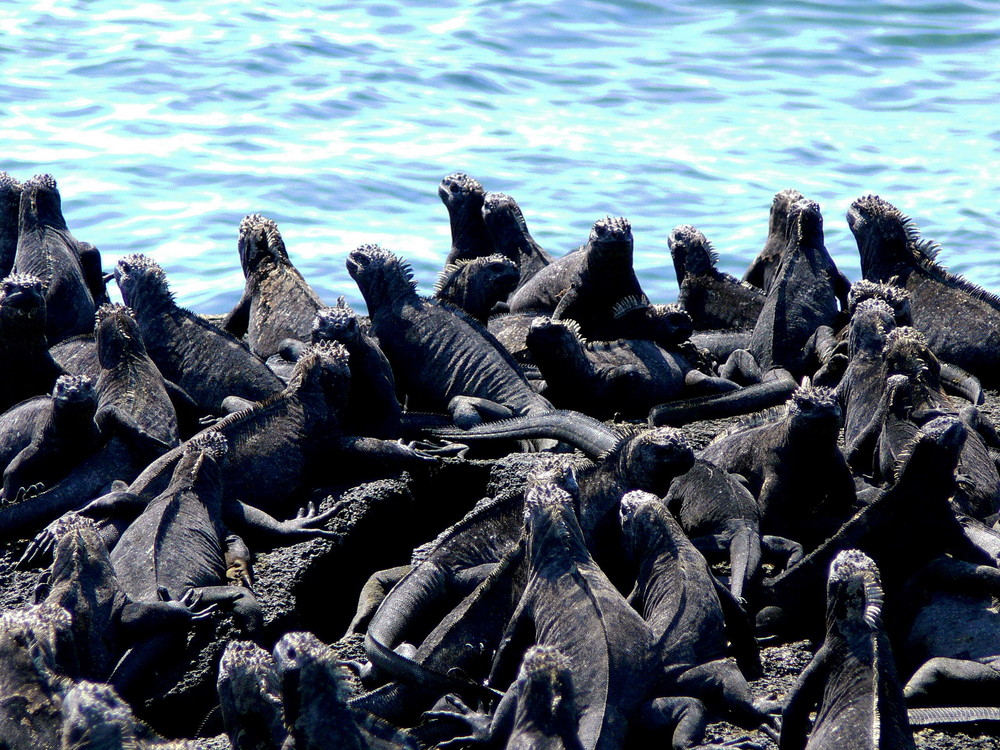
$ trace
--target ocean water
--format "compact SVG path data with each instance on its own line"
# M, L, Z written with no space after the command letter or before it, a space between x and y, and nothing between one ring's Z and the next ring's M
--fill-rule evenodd
M22 179L44 171L57 177L71 230L103 251L106 268L126 252L152 253L165 268L179 302L200 312L223 313L238 300L243 284L236 248L237 227L242 216L257 211L277 220L293 260L328 303L341 294L363 311L361 296L343 266L347 252L363 242L379 242L410 260L421 289L429 293L450 245L447 213L435 192L442 176L461 170L518 199L535 238L555 256L581 245L595 220L609 213L632 220L637 273L653 301L673 301L677 293L666 240L675 224L694 223L715 243L723 269L740 276L764 242L771 197L790 186L822 204L828 249L849 278L859 277L858 251L843 216L858 195L875 191L911 215L926 236L942 244L941 259L950 269L1000 291L1000 112L1000 4L976 0L655 2L596 0L442 0L431 4L369 3L82 0L4 0L0 17L0 167Z

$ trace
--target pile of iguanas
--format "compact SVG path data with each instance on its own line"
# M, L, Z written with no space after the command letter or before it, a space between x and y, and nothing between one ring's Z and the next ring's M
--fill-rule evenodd
M342 299L328 307L292 263L276 223L255 213L239 223L237 250L247 283L239 303L218 325L177 304L160 263L145 255L125 255L105 274L98 249L69 233L54 178L41 174L22 183L0 171L0 456L0 535L18 543L22 568L41 568L31 605L0 612L0 748L196 748L208 740L169 740L170 726L148 726L142 713L186 677L191 638L202 622L226 619L212 672L218 703L203 707L237 750L328 748L582 748L701 747L915 748L914 725L1000 722L1000 438L983 405L1000 363L1000 299L944 269L911 220L876 195L858 198L847 212L865 277L851 285L826 251L820 205L789 189L774 196L766 244L741 281L716 269L717 253L701 230L681 224L668 241L680 288L676 304L650 302L634 270L635 237L624 217L598 218L583 246L556 258L537 245L515 200L457 172L438 186L450 219L452 244L432 297L421 296L405 259L377 245L362 245L345 257L369 313L359 317ZM338 540L349 502L306 502L330 483L445 473L484 460L493 468L496 489L412 553L410 564L370 572L342 645L335 648L308 632L268 630L253 564L255 553L312 539ZM761 646L805 639L817 647L812 661L785 694L764 694L752 683L762 675ZM679 424L742 415L696 450ZM723 720L756 734L720 744L707 727ZM352 617L340 602L327 602L334 624ZM124 304L112 304L105 284L114 279ZM345 648L363 636L363 651L344 659ZM522 462L495 458L526 450Z

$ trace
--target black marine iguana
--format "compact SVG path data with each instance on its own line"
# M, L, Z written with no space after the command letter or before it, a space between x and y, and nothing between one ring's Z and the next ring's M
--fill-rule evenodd
M512 197L504 193L488 192L484 197L482 212L484 221L491 236L495 251L513 260L517 265L519 272L517 287L522 286L539 271L553 261L551 255L541 248L528 231L521 209Z
M108 302L99 251L91 245L78 241L69 231L62 213L60 196L54 179L49 175L36 175L23 184L19 212L19 234L13 268L14 273L36 275L44 286L47 310L45 330L49 343L53 344L66 337L90 331L96 305Z
M281 685L285 722L296 750L326 750L330 748L349 750L417 750L417 743L404 732L348 703L350 695L346 671L332 650L309 632L292 632L284 635L274 646L273 657Z
M494 247L482 213L484 198L484 189L478 181L463 173L453 173L443 178L438 188L438 194L448 211L450 220L452 244L445 265L453 264L460 260L467 260L492 254Z
M273 750L281 747L287 735L284 720L280 679L273 656L252 641L233 640L227 644L220 660L217 687L223 724L234 750Z
M242 297L225 319L221 327L238 338L246 337L251 351L263 360L279 352L284 338L306 339L316 312L323 307L323 302L290 261L283 240L275 222L258 214L245 216L240 223L238 249L246 284Z
M517 265L504 255L494 254L461 261L445 266L442 270L434 287L434 298L458 308L485 326L496 305L501 304L506 308L506 300L514 289L519 278Z
M633 240L631 226L627 219L607 217L595 222L586 244L554 261L539 271L512 295L509 306L512 313L529 312L573 319L578 322L584 335L590 338L602 337L617 338L628 335L628 331L615 329L612 324L614 306L626 299L646 299L633 268Z
M740 388L737 384L702 372L679 351L664 349L649 339L621 339L614 341L587 341L582 338L579 327L574 321L538 316L531 324L525 342L546 383L545 394L558 408L577 410L599 419L608 419L620 414L624 418L643 417L655 405L678 398L685 392L695 394L726 392Z
M659 663L673 692L698 698L714 711L719 711L741 725L753 727L769 721L768 712L774 706L753 700L744 672L754 678L761 674L760 658L747 616L737 601L715 578L701 554L692 545L678 523L656 495L636 490L625 494L621 501L620 514L626 553L637 565L636 585L629 599L643 617L652 632ZM729 659L728 643L732 643L734 661Z
M678 301L691 317L696 331L725 329L752 330L765 302L765 295L757 288L716 269L718 255L703 233L691 225L681 225L674 228L668 238L668 245L671 253L680 291Z
M479 423L485 414L496 418L548 412L552 408L549 402L534 391L511 356L484 328L467 317L417 294L408 266L391 253L375 245L364 245L352 252L347 259L347 269L358 285L368 306L373 331L393 368L398 387L405 396L407 409L450 413L456 424L463 427Z
M63 375L57 379L51 397L43 407L35 411L33 423L25 435L29 440L7 465L3 473L3 497L9 500L15 498L20 490L52 485L61 479L75 466L99 447L101 443L100 432L94 418L97 408L97 400L91 379L84 376Z
M790 538L812 548L824 540L853 513L856 497L854 481L846 461L837 444L841 418L840 408L828 388L801 388L796 390L784 409L739 426L716 437L698 456L721 468L746 478L761 510L761 527L764 532ZM816 476L823 477L821 486L817 486Z
M45 330L47 315L45 296L42 281L36 275L14 274L0 281L0 359L10 365L0 368L0 414L28 397L50 392L57 378L64 373L49 353Z
M1000 319L1000 299L963 278L949 273L936 261L937 247L933 243L923 240L911 219L880 197L869 194L854 201L847 214L848 223L858 243L864 278L887 283L895 276L896 283L906 289L912 300L913 325L925 335L931 348L938 357L975 375L989 388L1000 384Z
M889 639L881 625L883 597L878 568L868 556L856 549L849 549L839 553L831 563L827 589L826 636L822 646L798 679L783 712L779 750L839 750L846 748L861 750L880 750L884 748L916 748L908 720L902 687L896 671ZM812 729L808 730L809 713L814 707L817 713Z
M792 205L804 199L803 195L796 189L786 189L777 193L773 198L769 216L768 236L763 247L744 275L742 280L760 289L766 294L769 292L777 274L783 253L788 241L789 223L789 211Z
M164 272L156 262L142 254L131 254L119 260L114 273L125 303L134 310L147 352L164 377L183 389L206 412L224 414L223 401L227 396L236 396L253 401L260 401L282 390L284 384L245 344L193 313L178 306L169 290Z

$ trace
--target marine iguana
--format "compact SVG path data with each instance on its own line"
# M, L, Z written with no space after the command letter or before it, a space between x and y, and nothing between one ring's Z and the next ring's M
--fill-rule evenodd
M482 186L478 181L464 173L458 172L444 177L438 187L438 194L448 211L451 229L452 246L446 260L446 265L451 265L458 261L487 256L494 252L494 246L483 217L484 191Z
M132 602L181 601L209 604L223 601L232 609L237 625L246 636L258 637L263 625L263 611L250 590L225 584L226 564L223 542L229 534L223 519L222 477L219 465L228 450L227 440L219 432L208 432L189 441L175 467L168 487L148 504L123 533L111 552L110 561L123 591ZM162 661L179 634L166 632L135 646L117 666L112 680L117 687L132 690L144 672Z
M228 396L236 396L253 401L260 401L282 390L284 384L246 345L202 318L176 304L168 287L164 272L156 262L142 254L131 254L118 261L114 274L126 304L134 311L148 353L164 377L179 386L205 411L216 414L224 413L223 400Z
M875 195L867 195L854 200L847 214L847 221L857 241L864 278L884 283L895 277L896 283L906 289L912 300L913 325L927 337L928 344L938 357L975 375L989 388L1000 384L996 365L1000 359L1000 299L960 276L949 273L937 261L937 246L921 238L914 222L885 200Z
M467 317L417 294L409 267L390 252L375 245L363 245L350 254L347 261L348 271L357 283L368 306L373 331L393 368L400 391L405 394L407 409L450 413L456 424L463 428L481 422L484 416L496 418L521 414L537 414L551 410L551 404L532 389L515 361L484 328Z
M820 331L825 332L824 339L832 340L836 329L840 328L840 310L847 308L848 281L838 269L824 246L822 217L818 203L802 200L792 205L788 212L788 244L782 253L782 259L750 338L748 349L752 363L735 351L719 374L732 380L738 371L748 383L766 379L771 371L786 370L796 379L810 373L811 349L822 348L825 344L817 339ZM806 346L810 339L817 341L810 348Z
M57 378L64 373L49 353L45 330L47 315L45 296L42 281L36 275L14 274L0 281L0 358L13 366L4 367L0 373L0 412L4 412L26 398L50 392Z
M165 451L179 444L177 416L160 372L147 353L133 310L119 305L108 304L99 307L96 316L95 336L101 372L96 385L98 400L97 423L102 424L110 418L145 437L162 444Z
M680 290L678 301L691 317L695 330L741 329L752 330L765 302L765 295L757 288L715 268L718 257L714 249L703 233L691 225L681 225L674 228L667 239Z
M23 184L19 208L19 233L13 267L13 273L34 275L40 279L44 288L46 303L45 333L49 343L53 344L66 337L90 331L96 305L108 301L99 252L94 246L79 241L70 233L62 213L60 195L52 175L36 175Z
M273 657L281 684L285 721L296 750L325 750L329 748L343 748L347 750L417 750L417 744L404 732L348 703L350 691L345 668L341 666L334 652L309 632L292 632L284 635L274 646Z
M613 307L623 300L631 298L646 299L632 266L633 242L631 226L627 219L610 216L595 222L586 244L554 261L538 272L512 295L508 304L512 313L529 312L573 319L579 323L583 335L594 339L599 329L602 336L616 338L629 334L608 325L613 320Z
M217 686L223 723L234 750L274 750L281 747L287 736L284 720L281 690L281 682L273 656L252 641L233 640L227 643L219 664Z
M0 613L0 746L14 750L29 750L33 748L54 748L58 745L63 697L71 683L65 665L72 665L75 656L70 635L71 617L64 609L47 604L40 604L26 609L12 610Z
M737 384L699 371L681 352L665 350L652 341L643 339L621 339L614 341L585 341L576 322L539 316L531 324L525 342L546 383L545 394L558 408L577 410L603 420L619 415L625 418L642 417L655 405L678 398L683 392L704 393L726 392L740 388Z
M623 533L625 553L637 566L636 584L628 600L640 613L652 632L657 659L673 692L701 699L707 706L743 726L754 727L769 721L769 703L754 700L743 672L753 677L761 675L760 657L746 614L732 595L716 580L704 558L694 547L670 512L656 495L635 489L622 496L619 514ZM729 659L731 641L735 660Z
M117 750L127 748L131 750L198 750L204 745L196 740L167 740L160 736L147 725L135 717L130 707L116 692L111 685L82 681L73 685L66 693L62 708L62 723L60 731L61 748L76 750Z
M11 273L17 246L20 196L22 189L21 183L5 171L0 171L0 278L5 278Z
M743 281L759 288L766 294L769 292L776 276L788 238L789 226L789 211L792 205L804 199L803 195L795 189L786 189L777 193L773 198L769 218L768 234L763 248L751 264L743 277Z
M44 406L36 411L30 431L26 431L27 443L8 463L3 473L3 497L10 500L15 498L19 492L38 485L50 486L61 479L75 466L98 448L101 443L101 435L94 418L98 406L92 380L84 376L63 375L57 379L50 398Z
M761 527L764 532L790 538L812 548L824 540L853 513L856 499L854 480L843 454L837 445L841 419L840 408L829 389L808 387L796 390L783 409L740 425L716 437L698 456L725 470L739 474L746 478L761 510ZM823 477L822 486L817 487L816 476Z
M485 326L496 305L502 304L505 308L507 299L517 284L519 277L517 265L507 257L497 254L458 261L443 268L438 277L433 294L435 299L458 308Z
M529 232L520 207L512 197L504 193L489 192L484 195L482 211L483 219L491 236L495 251L515 261L519 271L518 287L522 286L540 270L554 261L552 256L539 246Z
M799 560L803 553L801 545L788 539L771 535L762 535L760 531L760 509L743 476L730 473L701 458L696 458L691 469L673 480L663 500L674 515L698 551L708 557L717 552L727 552L730 570L729 588L733 596L739 599L752 596L753 590L760 581L762 548L774 555L784 557L786 568Z
M323 304L319 296L309 285L290 261L281 235L275 222L258 214L245 216L239 226L238 250L246 284L242 297L225 319L221 327L239 339L246 335L250 350L264 360L278 352L284 338L306 339L314 317Z
M827 589L826 636L822 646L796 682L782 715L779 750L857 748L861 750L888 748L916 748L907 716L902 687L896 671L889 640L881 625L883 598L878 569L873 561L860 550L848 549L839 553L831 563ZM808 730L809 713L815 707L817 713L812 729Z

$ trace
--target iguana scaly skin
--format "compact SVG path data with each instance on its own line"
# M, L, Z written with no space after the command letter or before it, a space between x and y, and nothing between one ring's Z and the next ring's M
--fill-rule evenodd
M13 266L17 246L18 232L19 206L22 186L19 181L4 171L0 171L0 278L4 278L9 275Z
M937 246L922 239L913 221L888 202L878 196L868 195L854 200L847 214L847 221L858 243L864 278L879 282L889 282L892 278L910 294L912 305L913 325L927 337L928 344L938 357L975 375L989 388L999 384L997 363L1000 359L1000 299L972 283L945 270L936 260Z
M50 392L57 378L64 373L48 352L48 344L45 331L47 312L44 288L40 277L26 274L13 274L0 281L0 354L9 365L0 371L0 413L5 411L26 398Z
M281 747L287 735L284 723L280 677L273 656L253 642L235 640L227 644L220 661L217 686L223 722L234 750L273 750Z
M896 748L914 750L916 746L908 721L902 687L896 671L889 640L881 626L883 596L877 567L871 559L858 550L850 549L839 553L831 564L827 589L827 621L826 638L810 664L799 677L783 712L779 750L833 750L847 747L868 750ZM807 739L809 713L815 706L817 715Z
M134 311L148 353L164 377L179 386L205 411L217 414L224 413L222 402L227 396L235 396L252 401L260 401L282 390L283 383L245 344L191 312L178 306L169 290L164 272L156 262L144 255L132 254L119 260L115 269L115 277L127 305Z
M285 338L306 339L316 312L323 306L321 299L290 261L283 240L275 222L258 214L245 216L240 223L238 249L246 283L242 297L223 323L223 329L240 338L246 335L250 350L263 360L278 352Z
M695 331L727 329L751 330L755 325L766 298L758 288L720 271L716 267L718 257L712 245L701 231L690 225L680 225L672 230L668 242L679 287L678 303L691 315Z

